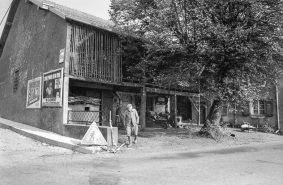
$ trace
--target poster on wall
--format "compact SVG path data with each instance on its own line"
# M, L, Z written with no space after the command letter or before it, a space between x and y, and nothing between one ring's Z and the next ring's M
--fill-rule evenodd
M65 48L60 50L59 63L63 63L64 62L65 52Z
M26 108L41 108L41 85L42 77L39 77L28 81L27 90L27 95Z
M43 91L42 106L45 107L61 107L62 105L62 98L63 78L63 68L59 68L61 69L54 70L43 74Z

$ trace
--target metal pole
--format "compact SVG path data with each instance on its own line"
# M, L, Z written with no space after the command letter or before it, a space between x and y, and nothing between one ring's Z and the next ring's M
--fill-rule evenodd
M236 123L236 102L234 102L234 111L233 109L234 117L234 123L233 127L235 127Z
M199 101L198 110L199 108L198 115L198 125L200 125L200 121L201 109L201 104L200 91L200 79L198 79L199 95Z
M280 118L279 115L280 117L279 113L280 115L279 108L279 103L278 92L278 88L277 84L275 85L276 91L276 104L277 116L277 120L278 130L280 130Z

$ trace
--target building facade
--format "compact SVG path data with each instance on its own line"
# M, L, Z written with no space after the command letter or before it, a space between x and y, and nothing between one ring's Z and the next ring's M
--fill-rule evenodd
M123 112L127 104L131 103L138 111L140 115L142 128L146 127L147 112L153 111L157 114L170 113L171 123L175 126L177 117L182 117L183 119L198 120L197 111L190 101L190 97L197 97L196 93L192 93L187 89L169 89L162 87L157 87L138 82L125 81L123 77L123 69L122 43L119 37L119 33L111 22L48 1L38 0L14 0L0 41L0 117L19 122L67 136L78 138L82 138L90 123L95 120L101 126L108 126L111 119L116 126L123 118Z

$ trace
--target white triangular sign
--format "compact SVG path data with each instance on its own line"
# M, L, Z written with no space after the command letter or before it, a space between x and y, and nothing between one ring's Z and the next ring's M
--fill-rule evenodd
M88 130L84 136L80 144L83 145L107 145L107 143L105 139L99 129L96 123L94 122L93 122Z

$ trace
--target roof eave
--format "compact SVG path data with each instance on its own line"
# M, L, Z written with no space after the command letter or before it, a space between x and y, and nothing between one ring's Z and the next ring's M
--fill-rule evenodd
M102 30L117 34L121 34L120 35L122 34L120 33L114 29L107 28L100 26L96 25L96 24L81 20L73 18L74 17L66 16L66 20L79 22L80 23L94 27Z
M20 0L16 0L12 1L11 7L5 24L0 40L0 58L2 55L2 53L8 37L10 30L12 26L13 21L18 7Z

